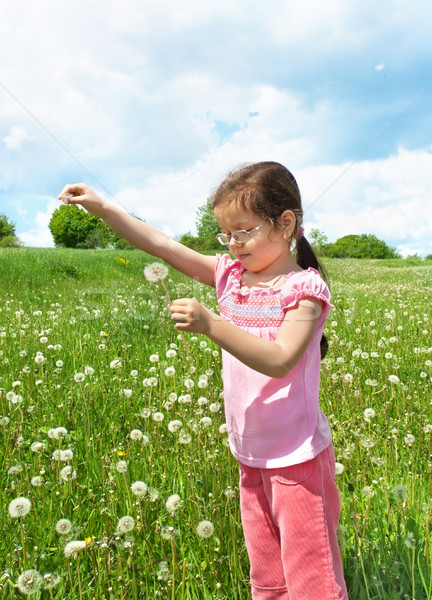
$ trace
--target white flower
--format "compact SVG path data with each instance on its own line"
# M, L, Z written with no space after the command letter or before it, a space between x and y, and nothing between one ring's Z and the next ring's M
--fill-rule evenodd
M34 359L35 363L38 364L43 364L45 361L45 359L43 355L39 354L37 354Z
M204 417L200 419L200 423L202 427L203 428L205 429L211 426L212 424L212 419L209 417Z
M210 412L215 413L219 412L221 408L221 404L219 402L215 402L215 403L210 404L209 408Z
M335 474L338 475L342 474L344 470L344 465L338 462L335 462Z
M141 417L145 418L149 418L151 414L151 409L149 408L143 408L141 412Z
M127 469L127 462L123 460L117 462L116 467L117 472L121 473L122 474L126 473Z
M407 434L404 438L405 443L409 446L412 446L415 440L415 437L411 434Z
M416 541L413 532L409 532L407 537L404 542L407 548L413 550L415 549L416 545Z
M183 430L182 429L179 433L178 441L183 444L189 444L191 441L191 435Z
M64 364L62 360L58 360L57 362L56 360L56 365L58 368L62 368Z
M184 386L185 386L187 390L191 390L194 386L194 381L191 379L189 378L184 381Z
M137 429L133 429L130 433L130 436L131 440L138 441L142 440L143 436L143 434L141 430Z
M200 378L198 382L198 386L200 389L204 389L208 387L208 380L206 379L202 379Z
M45 450L45 444L41 442L33 442L30 447L31 451L34 452L41 452L44 448Z
M81 372L78 372L74 374L74 381L77 382L83 382L85 379L85 374Z
M120 518L117 528L117 532L123 534L123 533L127 533L133 530L135 526L135 522L133 518L133 517L127 515Z
M398 484L393 487L392 492L396 499L401 500L403 501L407 499L408 495L407 492L407 488L402 484Z
M59 520L58 520L55 526L57 533L61 535L66 535L70 532L72 528L72 524L70 520L66 519L61 519Z
M31 485L35 487L39 487L42 486L43 482L42 477L40 476L36 476L31 479Z
M226 423L222 423L219 428L219 432L222 434L226 434L228 431L227 425Z
M400 383L400 379L395 375L391 375L388 377L388 381L393 384L398 384Z
M156 282L161 281L167 277L168 273L168 268L162 263L151 263L144 268L144 275L147 280L151 283L155 283Z
M173 494L167 499L165 504L167 511L173 513L181 506L182 502L181 497L177 494Z
M368 449L373 447L374 446L376 442L374 438L372 436L366 435L360 439L360 441L361 445L366 448Z
M138 497L142 497L145 496L148 490L148 487L146 483L141 481L136 481L131 485L131 489L132 493Z
M18 497L10 502L8 509L9 513L12 518L18 518L26 515L30 512L31 506L31 501L24 497Z
M56 573L45 573L43 577L44 582L43 587L46 591L52 589L57 586L61 579L61 576Z
M151 354L149 358L150 362L157 362L159 361L159 357L158 354Z
M17 586L20 592L25 595L31 595L37 592L41 589L43 582L43 577L37 570L31 569L23 572L18 578L17 582Z
M110 368L115 369L120 368L122 363L120 359L115 359L110 362Z
M87 546L86 542L84 541L76 540L78 541L71 541L67 543L64 549L64 553L65 557L69 557L76 558L80 552L86 548Z
M366 408L364 412L364 419L366 422L370 422L372 418L374 418L376 414L374 409L370 408Z
M172 433L176 432L177 430L181 428L182 424L183 423L179 420L172 420L168 425L168 430Z
M77 474L76 470L71 466L69 465L61 469L60 474L60 476L62 480L67 482L72 480L76 478Z
M175 373L175 368L171 366L165 369L165 375L169 377L169 376L173 376Z
M196 528L196 532L199 537L207 539L211 537L214 533L214 527L213 523L207 520L204 520L199 523L198 524Z
M163 421L164 417L163 413L159 412L155 412L153 415L153 419L155 422L159 422Z
M92 376L94 373L95 372L93 368L89 366L85 366L84 369L84 371L85 375Z
M131 397L132 395L132 390L130 389L120 389L119 391L119 395L127 399Z
M138 371L136 369L132 369L134 370L131 370L130 375L131 377L136 378L138 375Z
M171 349L166 352L166 357L169 358L174 358L177 354L176 350L172 349Z

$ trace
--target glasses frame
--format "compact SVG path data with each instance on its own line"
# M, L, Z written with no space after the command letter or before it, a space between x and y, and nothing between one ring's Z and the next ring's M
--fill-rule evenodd
M216 237L222 246L229 246L232 238L235 243L241 245L247 242L250 238L251 233L261 228L265 223L262 223L256 227L248 230L244 229L234 231L230 234L222 233L217 234ZM235 238L238 237L238 234L246 234L246 240L241 241ZM222 241L226 239L228 241Z

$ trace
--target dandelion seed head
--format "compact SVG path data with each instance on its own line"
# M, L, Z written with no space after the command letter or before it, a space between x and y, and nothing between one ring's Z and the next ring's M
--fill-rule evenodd
M55 528L58 534L62 535L66 535L70 532L72 528L72 524L70 520L66 519L62 519L58 520L55 526Z
M74 374L74 381L77 382L83 382L85 379L85 374L81 372L78 372Z
M76 479L77 475L77 474L76 470L71 466L70 465L63 467L60 471L60 477L62 480L67 482Z
M24 497L18 497L11 501L8 508L10 516L13 518L17 518L25 516L30 512L31 508L31 501Z
M388 377L388 381L393 384L397 384L396 385L400 383L400 379L395 375L391 375Z
M214 533L214 527L213 523L207 520L202 520L204 521L199 522L196 528L196 532L198 536L202 538L207 539L212 537Z
M374 409L370 408L366 408L364 412L364 419L366 422L370 422L372 418L374 418L376 414Z
M175 368L171 366L165 369L165 376L169 377L175 375Z
M145 482L141 481L134 481L136 482L132 483L131 488L132 493L138 497L143 497L147 494L148 488L147 484Z
M49 590L54 588L55 587L59 584L61 580L61 576L59 574L55 573L46 573L43 577L43 586L45 590Z
M117 472L121 473L122 474L126 473L127 469L127 462L123 460L117 462L116 467Z
M157 354L151 354L149 358L150 362L158 362L159 360L159 355Z
M92 367L88 366L86 366L85 365L84 370L85 375L91 376L93 375L95 371Z
M344 466L343 464L339 462L335 462L335 474L338 475L342 474L344 470Z
M41 476L36 476L31 479L31 485L34 487L41 487L43 483L43 480Z
M134 518L128 515L121 517L118 523L117 528L117 532L121 534L127 533L131 531L135 528L135 522Z
M79 540L75 540L67 543L64 548L64 553L65 557L67 557L76 558L81 551L87 548L87 545L85 541Z
M182 426L182 422L179 420L173 420L169 422L168 426L168 430L172 433L174 433L179 430Z
M142 440L143 436L143 432L141 430L137 429L133 429L130 433L130 439L134 441L138 441Z
M409 549L414 550L416 546L416 541L413 532L409 532L404 542L406 547Z
M402 501L406 500L408 496L407 489L404 484L396 484L392 489L392 493L395 498Z
M110 362L110 368L115 369L117 369L121 367L122 363L120 359L115 359Z
M120 397L123 397L127 399L131 397L133 392L132 391L131 389L125 389L123 388L119 390L119 393Z
M43 577L37 570L31 569L23 572L18 578L17 582L17 586L20 592L26 595L31 595L37 592L41 589L43 582Z
M164 420L164 416L163 413L159 412L155 412L153 415L153 420L156 422L162 422Z
M167 499L165 505L168 512L174 513L181 506L182 502L181 497L177 494L173 494Z
M144 268L144 275L147 280L151 283L155 283L164 280L168 275L168 270L167 266L162 263L155 262L148 265Z

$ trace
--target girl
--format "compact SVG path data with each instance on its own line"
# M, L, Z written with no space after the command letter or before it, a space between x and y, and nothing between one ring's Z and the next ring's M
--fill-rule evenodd
M252 597L256 600L339 600L347 598L337 537L340 503L335 483L334 454L329 426L318 406L321 342L324 323L331 307L329 290L318 271L320 267L311 247L303 235L301 197L295 178L284 166L273 162L262 162L243 167L231 173L216 190L212 200L214 213L222 231L217 237L223 245L228 246L234 260L227 255L205 256L174 241L160 231L105 202L84 184L66 185L60 196L70 203L80 204L140 249L164 260L182 272L216 288L221 316L212 312L193 299L175 299L170 308L177 329L206 335L222 348L225 409L231 449L240 466L240 494L242 523L251 566Z

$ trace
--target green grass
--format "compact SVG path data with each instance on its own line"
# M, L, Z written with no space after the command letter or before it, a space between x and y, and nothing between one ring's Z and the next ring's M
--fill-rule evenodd
M220 350L205 338L186 334L190 354L173 328L162 287L145 281L142 267L155 259L138 252L23 249L0 250L0 484L0 598L24 598L15 585L22 571L30 569L62 576L55 588L39 590L31 597L53 599L116 599L153 598L242 600L249 598L248 563L239 518L237 466L227 447L221 396ZM326 324L331 350L323 363L321 404L331 423L339 468L338 483L342 498L341 539L346 577L351 599L431 598L431 512L432 360L430 290L432 285L432 266L426 262L327 260L335 307ZM216 306L214 291L171 271L167 283L172 297L195 296L211 308ZM16 497L29 498L32 507L26 516L12 519L7 508ZM66 542L86 539L86 547L74 558L64 556ZM197 536L196 527L204 519L214 523L214 535L207 539ZM136 526L128 534L116 531L120 517L132 515ZM134 495L130 486L136 481L144 481L149 491L143 498ZM58 535L55 524L64 517L72 523L71 533ZM166 500L177 493L181 501L174 513L166 509ZM52 428L66 427L66 438L52 438ZM73 450L68 462L55 455L54 450ZM76 382L88 366L95 372ZM373 408L374 416L365 421L364 410ZM172 432L174 419L182 422L178 430ZM175 344L176 357L165 356ZM45 358L39 364L35 361L38 351ZM165 375L168 367L175 368L175 375ZM62 470L69 464L72 478ZM126 473L118 471L126 460ZM388 381L394 375L400 383Z

